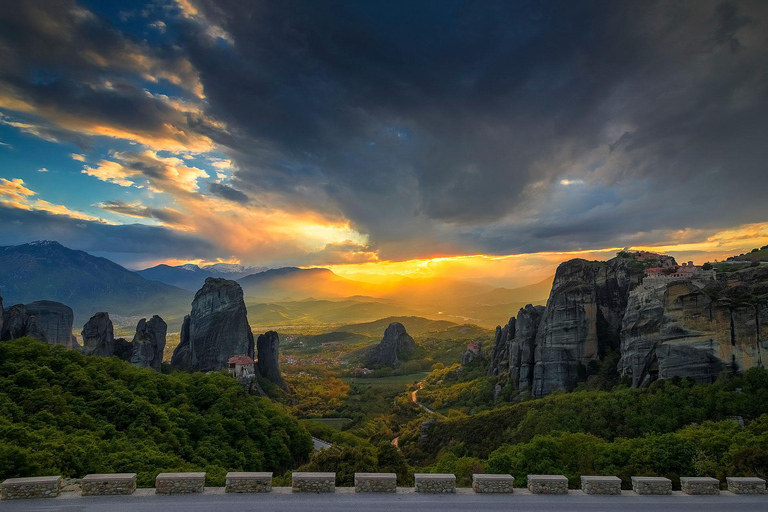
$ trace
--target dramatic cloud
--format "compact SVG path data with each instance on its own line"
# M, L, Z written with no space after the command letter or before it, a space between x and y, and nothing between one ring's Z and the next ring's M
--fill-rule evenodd
M100 222L104 223L104 220L81 212L72 210L63 205L55 204L39 198L33 198L37 193L27 187L22 179L17 178L9 180L0 177L0 203L6 207L33 211L46 212L51 214L64 216L73 219L86 220Z
M211 241L218 252L197 258L235 258L251 263L337 264L464 255L501 255L666 244L702 244L716 234L768 220L768 143L768 37L768 3L757 0L703 0L696 2L412 2L185 0L150 3L129 13L104 4L95 9L67 0L60 2L33 1L0 10L0 127L63 145L97 186L114 188L114 195L91 199L107 212ZM109 142L122 145L96 155L89 148ZM30 206L29 196L22 197L5 199Z

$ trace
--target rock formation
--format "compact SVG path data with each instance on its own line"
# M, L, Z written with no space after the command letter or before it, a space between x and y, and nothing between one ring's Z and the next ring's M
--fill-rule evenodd
M124 361L130 361L133 351L133 346L132 342L130 342L123 338L114 338L114 350L111 355L119 358Z
M113 325L107 312L99 312L94 315L84 326L81 334L82 336L83 347L82 352L86 355L93 355L107 357L114 355L115 351L115 342L113 329Z
M367 359L367 365L371 367L380 366L387 366L398 367L400 363L400 358L407 358L409 353L416 349L416 345L413 339L406 331L405 327L400 322L392 322L387 328L381 341L370 350Z
M257 369L260 375L274 383L287 392L290 392L288 385L283 379L279 367L279 339L278 334L274 331L269 331L264 334L259 336L257 340L257 348L258 354Z
M461 356L460 362L462 366L469 365L482 360L483 355L482 346L482 342L472 342L468 344L467 349Z
M166 342L167 326L166 322L160 317L155 315L148 321L142 317L137 326L135 335L132 341L132 353L130 357L130 362L136 366L147 367L160 371Z
M507 373L512 384L521 390L530 389L532 385L536 338L541 318L545 310L544 306L534 306L530 304L519 310L516 318L511 318L508 324L503 327L497 326L494 347L494 355L487 374L501 376Z
M4 318L4 310L3 305L2 296L0 296L0 339L2 339L2 334L4 321L3 316Z
M688 279L657 280L648 279L631 291L626 314L623 320L620 371L632 377L633 386L643 386L659 378L686 377L701 382L713 382L724 368L739 374L750 367L764 365L768 356L768 300L749 300L764 294L768 289L768 268L758 268L718 275L717 282L698 282Z
M3 327L0 331L0 339L6 340L15 339L26 335L51 344L60 344L72 348L78 347L76 339L72 333L72 328L74 315L72 309L65 305L54 301L38 301L25 305L16 305L3 312Z
M185 318L184 323L187 327L182 326L182 336L179 344L174 351L171 364L180 368L201 371L210 371L225 367L228 359L234 355L242 354L254 357L254 338L248 323L242 288L234 281L217 278L207 278L203 287L195 294L189 319Z
M581 259L574 259L560 265L557 270L550 295L537 332L534 358L535 364L533 374L532 389L534 396L545 396L558 389L571 389L577 383L579 368L599 359L602 352L607 348L618 349L620 344L620 332L631 286L642 277L642 268L636 269L633 258L617 257L605 262L592 262Z

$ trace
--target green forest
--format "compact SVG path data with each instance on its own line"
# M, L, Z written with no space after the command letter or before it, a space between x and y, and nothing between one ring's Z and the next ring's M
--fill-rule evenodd
M304 427L279 404L247 394L239 383L226 374L174 373L169 375L135 367L116 358L85 357L78 352L26 338L0 343L0 478L57 474L67 477L81 477L89 473L137 472L139 486L151 486L157 474L164 471L206 471L208 485L223 485L227 471L272 471L280 473L307 461L312 449L311 437Z

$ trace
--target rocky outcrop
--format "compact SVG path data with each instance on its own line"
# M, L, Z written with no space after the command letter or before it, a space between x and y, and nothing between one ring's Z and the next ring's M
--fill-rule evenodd
M114 350L111 355L116 357L124 361L130 361L133 351L133 343L128 341L123 338L115 338L114 343Z
M130 362L136 366L147 367L160 371L166 342L167 326L166 322L160 317L155 315L148 321L142 317L137 326L135 335L132 341L132 352L130 356Z
M25 336L29 336L51 344L59 344L71 348L78 348L77 339L72 334L73 319L74 317L72 309L62 303L51 301L38 301L25 305L16 305L3 312L3 327L0 331L0 339L9 340Z
M765 364L768 353L768 302L753 298L760 296L768 283L768 269L750 269L725 275L720 273L715 283L703 283L692 280L661 280L647 279L630 293L627 311L623 321L620 372L631 377L633 386L643 386L657 379L676 377L690 378L700 382L713 382L724 369L738 374L749 368Z
M189 332L191 319L189 315L185 315L180 332L180 341L172 353L171 365L178 368L188 369L190 364L190 343Z
M107 357L114 355L115 351L115 342L113 329L113 325L107 312L98 312L85 324L81 333L83 345L82 353L86 355L93 355Z
M510 319L507 325L503 327L497 326L492 361L488 371L488 375L507 376L512 385L521 390L531 389L533 377L533 370L535 363L535 345L538 329L545 307L528 304L519 310L517 316Z
M461 355L460 362L462 366L473 364L481 361L483 357L482 342L472 342L469 343L465 352Z
M287 392L291 391L282 377L279 366L279 335L274 331L269 331L264 334L260 335L257 340L257 348L258 354L257 369L260 375L277 385Z
M2 296L0 296L0 340L1 338L3 329L4 321L3 316L4 318L4 312Z
M398 367L400 364L400 360L408 357L409 353L416 349L416 345L413 339L406 331L405 327L400 322L392 322L388 326L380 343L370 349L367 359L367 363L368 367L385 366Z
M183 335L173 354L171 364L180 368L199 371L210 371L225 367L228 359L232 356L242 354L254 357L254 338L248 323L242 288L234 281L209 277L202 288L196 293L189 318L183 322L188 325L186 331L182 325Z
M514 337L516 318L512 316L504 327L496 326L493 348L491 355L491 360L488 372L488 375L501 375L508 370L510 365L509 356L510 341Z
M571 260L560 265L557 270L552 290L537 333L534 357L535 361L532 384L532 391L535 396L545 396L558 389L572 389L577 382L580 367L585 366L591 361L599 360L602 351L608 348L618 349L620 344L620 332L631 286L639 280L643 269L635 270L634 259L618 257L605 262L588 261L580 259Z

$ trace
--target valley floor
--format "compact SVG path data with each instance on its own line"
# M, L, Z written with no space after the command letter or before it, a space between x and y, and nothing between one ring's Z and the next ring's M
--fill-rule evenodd
M768 495L746 496L724 492L718 496L689 496L677 491L672 496L640 496L625 490L621 496L588 496L579 491L570 491L568 496L533 495L523 488L510 495L477 495L470 489L459 489L456 495L431 495L417 494L410 488L399 488L397 494L355 494L353 488L338 488L336 494L293 494L289 488L276 488L269 494L225 494L222 488L208 488L202 495L157 496L152 489L139 489L133 496L81 497L79 493L67 492L57 498L26 501L7 501L0 503L0 511L7 512L34 510L38 512L62 512L76 510L82 512L100 512L107 509L111 512L132 512L141 508L158 512L212 512L237 510L266 512L289 510L296 512L367 511L408 512L412 511L435 512L462 512L468 510L493 512L515 510L546 512L606 512L620 509L624 512L649 512L661 510L672 512L711 512L733 509L746 512L767 510Z

